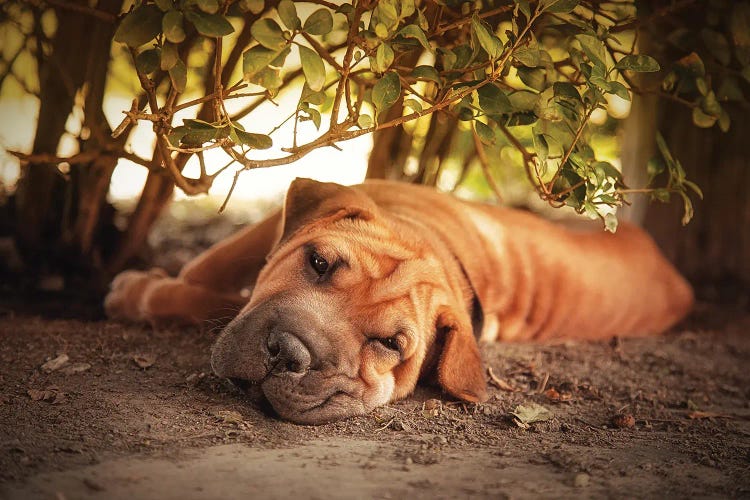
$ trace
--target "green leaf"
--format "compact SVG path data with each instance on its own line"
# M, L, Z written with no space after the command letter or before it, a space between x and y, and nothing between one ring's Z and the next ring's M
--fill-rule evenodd
M405 108L409 108L417 112L419 112L423 110L422 106L419 101L418 101L414 99L406 99L403 104Z
M200 10L206 13L211 14L216 14L219 10L219 2L216 0L194 0Z
M320 113L317 109L313 108L311 108L306 111L310 115L310 119L319 131L321 124L321 122L322 118Z
M372 117L366 114L361 114L358 118L357 125L362 129L370 128L373 124L373 121Z
M378 46L375 57L371 57L370 62L372 70L377 73L383 73L388 70L388 69L393 62L395 57L394 52L388 43L384 42Z
M292 49L288 46L275 50L268 49L260 45L256 45L243 53L243 70L244 78L251 83L261 85L267 88L279 88L277 87L266 87L261 82L269 83L268 76L268 71L276 71L278 78L278 68L283 66L285 59Z
M415 39L428 51L433 52L425 33L418 25L411 24L402 28L396 35L406 38L410 38Z
M615 233L617 229L618 225L618 219L614 213L607 213L604 217L605 230L611 233Z
M176 64L179 59L179 54L177 48L177 46L169 42L165 42L162 46L160 57L160 69L164 71L168 71Z
M553 90L555 97L560 98L573 100L577 102L581 102L581 97L579 92L575 85L569 82L555 82L553 85Z
M333 24L333 19L330 11L324 7L313 12L306 20L302 29L307 33L311 35L323 35L327 34L332 30Z
M166 12L173 8L173 1L171 0L155 0L155 4L156 4L158 8L164 12Z
M717 118L721 115L722 109L713 91L709 91L701 101L700 103L701 109L710 115Z
M671 197L670 191L666 189L656 189L650 194L653 198L663 203L667 203L670 201Z
M234 29L226 18L219 14L212 14L196 11L185 11L185 18L192 23L200 34L209 37L222 37L234 32Z
M474 123L476 132L481 142L486 145L491 145L495 143L496 139L495 134L492 128L486 124L480 121L475 121Z
M536 133L533 136L533 141L534 151L536 152L537 156L541 162L545 162L548 158L549 154L549 146L547 141L544 135Z
M660 66L655 59L647 55L627 55L616 63L615 67L619 70L626 70L638 72L655 72L660 70Z
M722 110L722 112L718 120L718 124L721 131L725 133L729 131L731 120L729 115L726 111Z
M598 178L604 180L607 178L611 178L618 182L622 182L622 176L621 172L616 169L613 165L608 162L602 161L596 161L592 166L595 170Z
M304 46L299 46L299 53L303 71L307 82L311 90L316 91L320 91L323 87L325 83L325 69L323 61L321 57L316 51Z
M288 29L293 30L298 30L301 26L301 22L299 18L293 1L289 0L282 0L277 7L277 11L281 20Z
M264 0L239 0L239 6L240 10L244 12L250 12L253 14L257 15L263 12L264 8Z
M535 106L534 111L539 118L553 122L560 121L564 118L554 96L554 92L553 88L549 88L540 94Z
M428 31L429 29L429 23L424 15L423 11L421 10L417 10L417 23L420 28L424 31Z
M601 40L594 36L584 34L580 34L575 37L580 43L582 48L594 66L599 66L603 71L605 68L604 57L605 49Z
M167 12L162 19L162 31L168 41L177 44L181 43L185 38L186 36L183 25L183 13L174 9Z
M502 52L503 48L502 43L495 35L491 33L489 29L481 19L475 13L472 18L471 25L472 33L475 35L481 46L487 53L490 59L494 60L498 58Z
M699 107L694 107L692 113L692 119L694 124L699 127L704 128L709 128L713 126L717 121L717 117L710 115L706 113Z
M686 193L682 191L678 191L683 200L684 208L684 213L681 222L683 226L688 224L694 216L694 211L692 202Z
M665 161L668 167L670 167L676 163L670 151L666 142L661 133L657 131L656 138L657 146Z
M156 48L152 48L144 51L137 55L135 63L138 70L145 74L150 74L160 68L160 49Z
M325 92L321 91L315 91L311 90L309 86L305 84L302 89L300 100L300 102L304 102L315 105L321 105L325 102L326 96Z
M386 73L383 77L376 82L372 90L372 96L373 104L378 112L381 113L386 110L398 100L401 92L401 84L397 73L391 71Z
M543 11L551 13L566 13L570 12L579 4L579 0L541 0L539 3Z
M621 82L616 81L609 82L609 88L608 92L614 94L623 99L630 102L630 95L628 90Z
M270 149L273 145L273 140L267 135L247 132L236 127L234 127L234 132L241 143L253 149Z
M665 169L665 165L661 158L651 158L647 163L647 172L650 178L652 179L663 172Z
M477 89L479 105L486 114L504 114L513 112L513 107L507 95L502 90L492 83L489 83Z
M683 184L691 189L698 195L701 200L705 198L702 191L698 185L691 181L687 180L686 179L683 183Z
M682 72L694 77L703 77L706 75L705 66L700 56L697 53L693 52L675 62L675 67Z
M187 125L180 139L181 144L188 147L200 147L205 143L214 140L218 134L218 130L210 126Z
M442 84L439 73L434 67L427 65L419 65L412 70L411 76L419 80L425 80L432 81L440 85Z
M522 82L531 88L540 91L544 89L546 85L546 78L544 70L537 68L518 67L517 69L517 73Z
M531 17L531 13L530 6L528 0L514 0L514 2L517 6L521 13L525 15L526 19L529 19Z
M414 0L400 0L397 2L400 8L399 16L400 20L410 16L415 12L416 8Z
M265 18L255 21L251 28L251 34L255 40L268 49L280 49L288 44L284 36L283 32L275 20Z
M138 47L154 39L161 32L162 22L162 11L155 5L142 5L126 15L118 27L114 35L114 41L126 44L131 47Z
M389 35L389 33L388 29L385 24L381 23L377 23L375 26L375 30L374 30L377 37L381 39L387 39Z
M176 91L181 93L185 91L186 86L187 82L187 69L183 61L178 59L177 61L171 69L169 69L169 75L171 82L173 86Z
M280 69L267 67L258 72L253 79L247 79L252 83L254 83L263 87L270 91L275 91L284 83L280 76Z
M517 50L513 52L513 58L525 66L532 68L539 66L541 62L541 54L539 50L535 48L527 47L517 49Z
M539 94L523 90L525 91L517 91L510 94L508 96L514 111L530 111L534 110L539 99Z

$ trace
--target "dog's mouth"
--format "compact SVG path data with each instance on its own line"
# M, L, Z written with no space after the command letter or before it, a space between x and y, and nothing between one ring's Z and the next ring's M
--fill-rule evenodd
M260 381L252 381L236 378L228 378L233 386L245 395L260 396L280 418L300 424L317 425L367 413L368 409L360 398L356 397L357 391L355 387L347 387L340 383L326 384L324 388L318 383L301 383L301 380L291 381L284 377L278 377L271 374ZM314 386L315 390L309 391L310 387Z

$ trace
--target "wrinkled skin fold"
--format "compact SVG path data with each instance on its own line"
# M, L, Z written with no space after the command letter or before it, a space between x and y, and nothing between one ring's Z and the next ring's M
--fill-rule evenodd
M105 306L112 317L155 322L164 319L198 322L225 316L227 309L240 309L216 341L210 360L215 373L241 384L257 384L280 417L299 423L316 424L368 412L376 407L411 394L419 380L437 383L449 396L473 403L486 399L486 381L477 340L532 341L566 337L591 339L660 333L682 318L692 306L692 291L642 230L623 223L617 234L561 227L524 212L463 202L422 187L380 181L349 187L297 178L288 191L283 211L219 244L186 266L177 278L131 271L116 279ZM254 284L249 300L238 295L240 287Z

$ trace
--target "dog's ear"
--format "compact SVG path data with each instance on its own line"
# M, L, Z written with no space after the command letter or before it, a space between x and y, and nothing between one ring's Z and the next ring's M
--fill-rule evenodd
M316 221L332 222L344 218L360 218L367 220L372 218L377 209L373 200L364 193L353 188L332 183L319 182L311 179L297 178L292 183L287 192L283 212L283 228L281 240L284 241L301 228L307 226Z
M439 384L446 392L455 397L468 402L482 402L487 398L485 373L477 342L473 335L472 328L468 318L462 322L451 310L447 309L440 312L436 322L437 334L436 342L441 346L437 369L437 376Z

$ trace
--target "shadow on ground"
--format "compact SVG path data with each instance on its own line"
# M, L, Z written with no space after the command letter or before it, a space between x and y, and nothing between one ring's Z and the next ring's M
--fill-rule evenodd
M241 395L209 372L208 353L216 331L150 329L101 321L51 320L2 311L0 330L0 498L224 498L256 496L266 498L414 498L493 497L721 497L750 495L750 315L703 306L689 323L663 338L624 339L607 343L566 342L554 345L484 345L485 360L499 383L491 386L489 402L481 405L465 405L447 400L430 388L420 388L415 396L362 417L317 427L299 426L283 422L268 413L258 399ZM510 415L518 405L540 404L553 413L552 419L520 427ZM57 358L60 366L42 365Z

